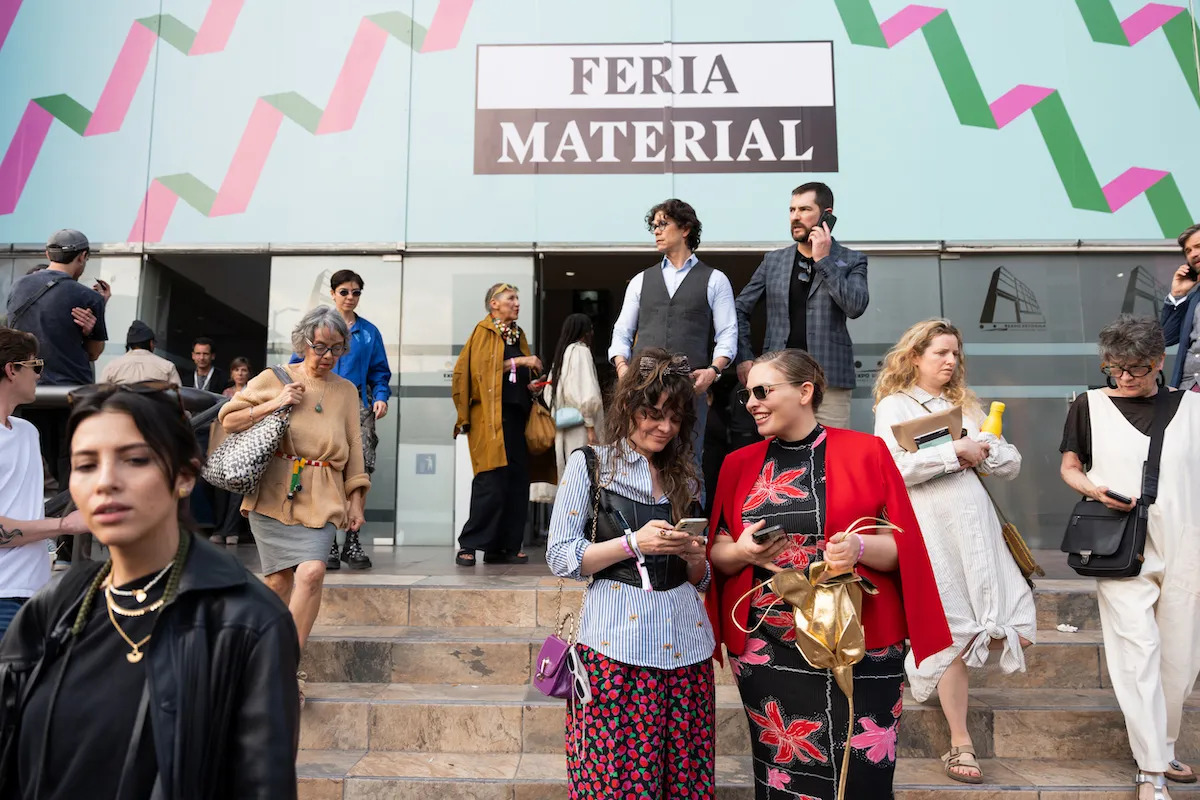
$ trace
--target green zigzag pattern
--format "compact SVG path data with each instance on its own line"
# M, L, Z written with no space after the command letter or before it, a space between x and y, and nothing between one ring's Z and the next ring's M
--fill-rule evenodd
M1112 212L1099 180L1059 92L1056 90L1032 107L1033 115L1067 195L1075 208L1108 213ZM948 9L920 27L959 122L966 126L999 129ZM1194 222L1173 176L1168 175L1144 193L1165 237L1171 238ZM889 48L870 0L834 0L852 44L884 48Z
M1194 98L1200 105L1200 76L1197 72L1194 45L1197 39L1193 38L1200 30L1188 11L1184 11L1166 22L1161 28ZM1093 40L1098 43L1130 47L1130 42L1115 9L1110 0L1076 0L1076 5Z

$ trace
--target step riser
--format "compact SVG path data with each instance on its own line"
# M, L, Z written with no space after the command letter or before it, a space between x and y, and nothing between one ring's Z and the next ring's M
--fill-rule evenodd
M432 703L372 703L310 700L302 716L301 748L324 750L366 750L477 753L561 753L564 745L565 710L558 705L475 705ZM980 758L1126 759L1131 757L1122 715L1117 710L1055 709L997 709L973 706L968 713L968 726ZM900 723L898 755L910 758L937 758L949 748L949 733L939 708L909 704ZM748 755L751 747L744 710L725 706L717 708L717 755ZM1200 709L1185 709L1183 727L1176 751L1185 761L1200 756Z
M394 643L386 640L313 638L307 644L301 667L312 681L339 683L387 683L509 685L528 683L536 667L535 660L542 643L513 641L421 642ZM971 673L971 686L978 688L1049 688L1082 689L1107 688L1109 684L1102 646L1095 644L1052 644L1035 645L1027 651L1025 673L1004 674L995 662ZM728 669L715 664L718 685L730 685L734 681Z
M460 587L327 586L323 591L322 604L317 621L317 625L366 625L446 627L475 626L538 627L554 628L559 621L557 591L552 588L495 588L479 589ZM1039 629L1053 629L1061 622L1089 631L1099 630L1099 616L1094 592L1037 591L1036 598ZM563 592L562 610L578 611L582 590L572 589Z

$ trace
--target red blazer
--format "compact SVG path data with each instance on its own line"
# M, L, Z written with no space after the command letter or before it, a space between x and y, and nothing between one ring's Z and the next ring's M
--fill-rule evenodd
M917 663L953 644L925 545L905 486L885 443L875 436L844 429L828 428L826 442L826 541L862 516L884 517L903 530L894 534L899 556L899 571L883 573L860 565L857 570L880 590L878 595L863 595L863 624L868 649L881 649L909 638ZM725 458L719 476L710 524L710 554L716 531L727 530L735 540L743 533L742 507L763 467L770 440L743 447ZM713 585L704 598L717 643L714 657L721 661L720 647L723 642L730 655L742 654L747 636L732 623L734 603L753 587L753 567L747 567L735 576L726 576L713 568ZM736 617L742 628L748 627L749 601L739 604Z

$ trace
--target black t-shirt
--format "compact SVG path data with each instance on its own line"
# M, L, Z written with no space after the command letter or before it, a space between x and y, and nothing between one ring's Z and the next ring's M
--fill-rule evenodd
M113 627L102 590L95 598L86 623L74 645L68 662L60 656L39 679L23 711L17 754L20 792L23 800L76 800L80 798L116 798L145 683L146 658L131 664L126 657L132 650ZM150 798L158 772L150 722L147 718L130 777L122 794L123 798ZM160 611L135 618L115 616L126 635L136 643L150 634ZM132 609L149 606L161 597L169 576L165 576L147 594L146 602L139 604L134 598L114 597L121 607ZM44 760L45 768L36 797L34 791L35 770ZM53 702L49 733L43 742L51 699L61 677L61 685ZM146 585L153 576L147 576L117 588L127 589ZM144 654L154 647L153 638L140 648Z
M512 375L510 371L505 371L502 380L502 403L528 412L531 407L531 396L528 386L531 380L531 373L528 367L517 367L516 372L516 382L510 380ZM521 350L519 342L511 345L505 343L504 354L504 360L520 358L524 355Z
M72 385L94 383L93 365L84 346L87 341L107 341L108 337L105 322L105 304L100 294L57 270L39 270L16 281L12 286L7 305L10 325L34 335L39 341L39 356L46 362L40 381L41 385ZM96 316L96 323L90 335L85 337L72 318L72 309L76 307L87 308ZM41 290L50 279L57 283L38 299L14 322L12 314Z
M796 249L789 287L789 307L790 327L786 347L807 350L807 301L812 282L812 272L816 263Z
M1073 452L1077 454L1086 471L1091 468L1092 447L1089 403L1086 394L1080 394L1071 405L1065 425L1063 438L1060 447L1060 452ZM1144 435L1150 436L1154 420L1155 396L1145 397L1108 397L1131 425ZM1170 393L1168 410L1172 419L1178 408L1185 392L1175 391Z

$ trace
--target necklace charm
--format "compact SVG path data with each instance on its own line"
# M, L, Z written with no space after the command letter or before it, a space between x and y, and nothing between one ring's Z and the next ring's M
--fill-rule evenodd
M134 597L136 601L140 604L145 602L147 598L147 592L143 589L139 589L134 592Z
M316 412L320 414L321 413L323 413L323 408L321 403L318 403L315 408Z
M126 658L129 663L135 664L141 661L143 657L143 653L135 645L134 650L127 654L126 653Z

